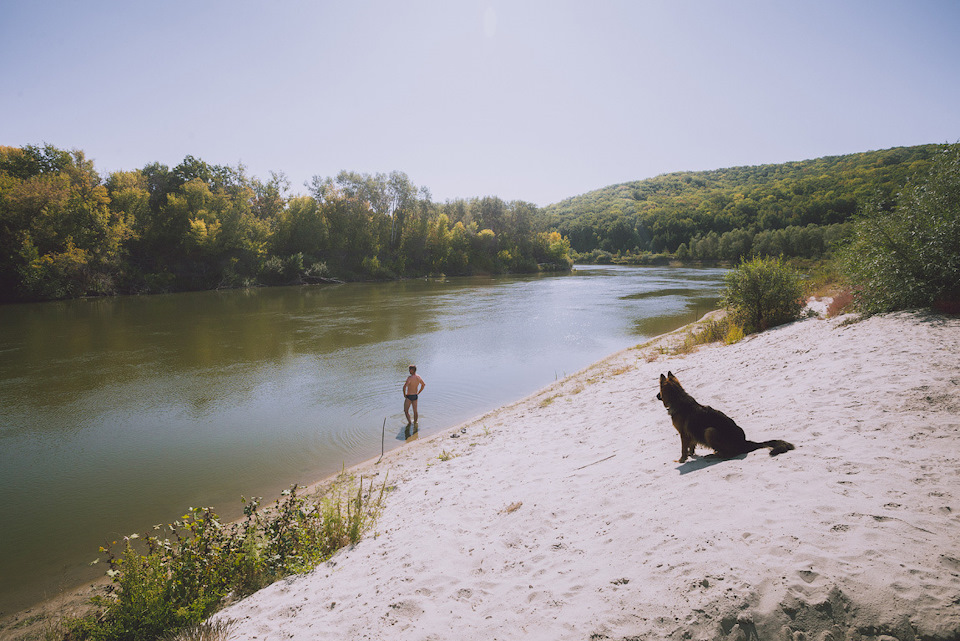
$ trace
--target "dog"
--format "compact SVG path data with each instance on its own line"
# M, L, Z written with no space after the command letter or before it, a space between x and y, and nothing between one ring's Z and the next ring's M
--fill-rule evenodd
M681 439L681 458L676 462L683 463L692 455L697 444L711 448L720 458L730 458L762 448L769 448L771 457L795 449L794 445L782 440L771 440L760 443L747 440L743 429L730 418L718 410L699 404L684 390L676 376L671 371L665 376L660 374L660 391L657 395L657 399L662 401Z

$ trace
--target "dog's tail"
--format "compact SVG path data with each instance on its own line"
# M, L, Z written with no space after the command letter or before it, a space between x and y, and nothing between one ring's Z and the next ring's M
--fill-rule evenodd
M791 450L795 449L794 445L783 440L778 440L774 439L758 443L757 442L747 441L750 451L763 448L770 448L770 456L775 456Z

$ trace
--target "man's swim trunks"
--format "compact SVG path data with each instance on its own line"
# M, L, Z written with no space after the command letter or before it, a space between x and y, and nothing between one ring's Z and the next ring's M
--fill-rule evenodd
M404 397L411 401L417 401L418 399L418 395L416 394L408 394Z

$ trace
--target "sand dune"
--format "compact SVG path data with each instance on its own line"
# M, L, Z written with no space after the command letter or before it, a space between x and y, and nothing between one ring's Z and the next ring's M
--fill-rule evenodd
M623 351L528 398L431 439L416 442L363 467L364 476L388 474L394 487L375 532L308 574L287 579L229 607L217 616L235 620L231 640L328 639L791 639L960 639L960 320L903 312L843 326L842 319L809 319L754 336L732 346L710 346L685 356L661 355L655 345ZM656 395L659 373L672 369L695 398L732 416L753 440L785 438L798 448L775 458L761 450L726 462L703 456L679 465L680 441Z

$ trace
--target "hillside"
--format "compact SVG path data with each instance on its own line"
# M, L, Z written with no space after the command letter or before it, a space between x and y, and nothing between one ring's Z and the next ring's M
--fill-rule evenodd
M664 174L653 178L608 186L543 208L550 226L570 239L572 249L580 253L687 252L691 258L734 258L751 253L784 253L788 255L818 255L846 231L845 225L864 204L877 201L887 206L911 176L928 168L939 146L929 144L777 164Z

